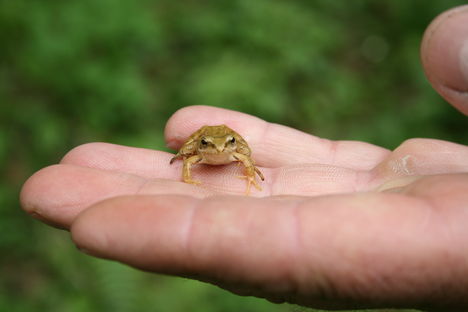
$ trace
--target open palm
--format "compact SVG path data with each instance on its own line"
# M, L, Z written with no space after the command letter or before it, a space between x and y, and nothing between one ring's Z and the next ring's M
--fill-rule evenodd
M70 151L59 164L41 170L26 182L21 195L23 208L46 223L71 230L74 241L83 250L93 255L117 260L145 270L185 276L213 283L237 293L260 296L276 302L288 301L309 306L336 308L344 307L453 305L462 306L468 302L464 295L468 285L468 227L465 221L468 215L468 147L448 142L426 139L408 140L393 152L364 142L329 141L238 112L203 106L193 106L177 111L166 124L166 138L170 147L178 148L193 131L204 125L226 124L241 134L252 148L253 158L265 176L261 192L253 189L251 197L240 196L245 192L245 181L235 178L242 169L234 164L223 166L196 165L192 175L204 183L200 187L181 182L181 162L170 165L171 153L100 143L85 144ZM432 63L425 65L429 76L437 90L437 70ZM461 111L467 108L451 92L452 98L445 94ZM432 48L423 46L428 55Z

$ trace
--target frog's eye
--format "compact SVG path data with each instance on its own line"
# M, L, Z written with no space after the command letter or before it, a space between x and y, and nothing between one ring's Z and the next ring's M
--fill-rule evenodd
M208 143L205 139L201 139L200 143L201 143L202 146L207 146L208 144Z
M229 141L231 144L234 144L236 141L234 137Z

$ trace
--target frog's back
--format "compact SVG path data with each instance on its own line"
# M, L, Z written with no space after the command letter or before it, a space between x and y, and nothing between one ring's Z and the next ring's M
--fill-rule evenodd
M222 137L227 135L234 131L225 125L218 125L216 126L205 126L200 129L201 133L200 132L200 136L205 136Z

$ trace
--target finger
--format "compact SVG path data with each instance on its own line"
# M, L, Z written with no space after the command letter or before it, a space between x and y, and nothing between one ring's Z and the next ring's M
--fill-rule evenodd
M467 233L465 205L468 200L468 175L456 175L427 178L412 186L405 194L381 194L339 195L308 199L291 197L281 200L218 196L200 200L184 196L135 196L115 198L98 204L80 214L72 226L72 236L78 246L91 254L120 261L145 270L198 278L238 292L312 306L333 307L416 306L423 304L455 305L468 304L464 291L468 285L465 251L468 245L465 239Z
M102 200L120 195L139 194L188 194L195 197L202 197L215 194L215 191L205 188L197 187L177 181L162 179L145 179L135 175L111 171L107 171L91 168L69 165L54 165L41 170L28 179L21 190L20 198L21 206L25 211L44 222L60 228L68 228L78 213L95 203Z
M165 135L169 147L176 149L195 131L205 125L212 125L225 124L237 132L247 141L253 152L253 157L257 164L266 167L276 167L301 163L320 163L360 170L365 170L373 167L387 155L387 150L373 145L361 142L339 141L331 141L319 138L291 128L267 122L256 117L235 111L207 106L190 106L179 110L170 118L166 126Z
M423 38L421 49L421 58L427 76L433 87L449 102L464 114L468 116L468 27L468 6L464 5L450 10L443 13L434 20L427 29Z

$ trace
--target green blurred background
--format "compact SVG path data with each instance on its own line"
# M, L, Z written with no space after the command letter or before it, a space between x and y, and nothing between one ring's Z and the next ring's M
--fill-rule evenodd
M393 149L409 137L431 137L467 144L466 119L443 101L431 88L423 74L419 60L419 45L424 29L435 16L446 9L466 2L453 0L337 1L315 1L233 0L229 1L69 0L0 0L0 311L236 311L309 311L292 305L275 305L260 299L235 296L213 286L188 280L143 273L117 263L95 259L79 253L70 241L68 233L50 228L28 217L19 209L18 196L21 183L36 170L59 161L68 150L82 143L100 141L164 150L163 130L166 120L177 109L188 105L201 104L230 108L256 115L269 121L288 125L326 138L363 140Z

